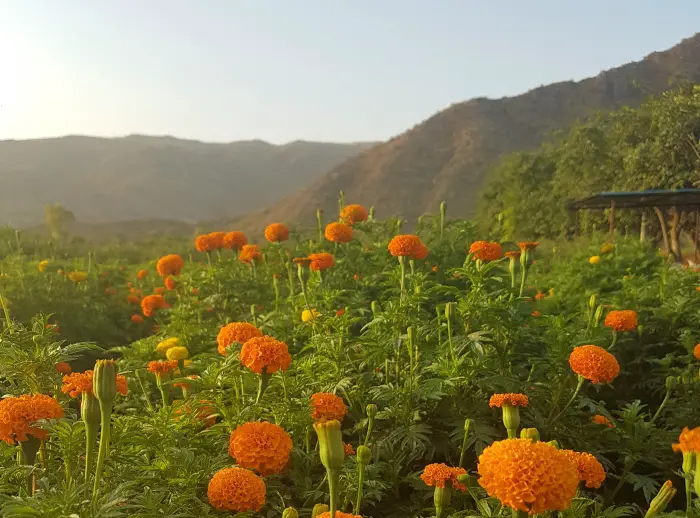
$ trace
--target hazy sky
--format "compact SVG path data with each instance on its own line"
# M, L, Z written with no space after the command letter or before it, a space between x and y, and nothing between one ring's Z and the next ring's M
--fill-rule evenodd
M512 95L555 81L579 79L667 48L700 30L700 2L694 0L95 0L0 0L0 138L30 138L75 134L118 136L133 133L156 134L215 141L259 138L278 143L298 139L332 141L383 140L400 133L450 104L478 96L497 97Z

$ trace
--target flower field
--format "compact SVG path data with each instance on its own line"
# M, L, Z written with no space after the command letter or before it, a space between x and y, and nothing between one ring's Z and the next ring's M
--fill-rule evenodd
M168 249L144 250L142 259L120 260L99 249L84 256L51 253L51 249L22 250L21 242L0 261L0 298L3 316L0 352L0 517L60 518L248 516L283 517L431 517L560 516L565 517L700 516L700 467L699 388L700 278L695 270L669 264L650 243L621 237L613 243L601 236L560 243L499 242L498 236L481 236L468 221L446 219L445 209L406 230L398 220L378 220L362 206L341 204L337 219L326 221L318 213L318 228L299 232L279 223L269 224L257 245L242 232L213 232Z

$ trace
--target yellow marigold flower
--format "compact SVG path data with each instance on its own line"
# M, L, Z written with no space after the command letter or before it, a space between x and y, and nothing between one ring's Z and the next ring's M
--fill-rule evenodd
M232 468L225 468L215 473L209 483L207 493L210 504L217 509L243 513L249 511L258 512L265 503L266 493L265 482L251 471L243 468L234 467Z
M637 319L637 313L633 310L614 310L609 312L606 316L604 323L605 326L619 332L632 331L636 329L638 324Z
M497 242L479 241L475 241L470 245L469 252L475 260L478 259L484 261L494 261L503 257L503 253L501 245Z
M267 422L248 422L235 429L231 434L229 442L229 455L236 460L236 464L242 467L255 470L262 476L280 473L287 465L293 444L290 435L278 425Z
M499 394L493 394L490 399L489 404L490 407L496 407L501 408L506 404L513 406L527 407L529 403L529 399L526 395L518 393L503 393Z
M272 374L280 370L287 371L292 360L289 354L287 344L269 336L254 337L245 342L240 352L241 363L252 371L258 374L263 373L263 368L267 374Z
M50 261L48 260L43 260L38 263L38 271L43 273L44 272L46 271L50 263Z
M164 340L159 343L156 347L156 352L164 356L166 355L167 351L171 348L181 345L180 339L176 337L172 337Z
M189 356L189 352L187 348L183 346L175 346L170 348L166 352L166 356L168 360L175 360L175 361L187 359Z
M416 255L420 255L422 247L424 246L422 242L418 236L409 234L405 235L398 235L393 237L388 245L388 249L392 256L399 257L403 256L406 257L415 257Z
M598 414L593 416L592 421L593 423L606 426L609 428L613 428L614 426L610 420L606 417Z
M700 360L700 343L699 343L695 345L693 352L694 357L698 360Z
M492 444L483 451L478 462L479 483L487 492L489 496L497 498L503 505L532 514L538 514L553 510L566 510L570 505L572 499L576 494L579 478L576 465L560 450L544 442L534 442L528 439L506 439Z
M679 442L672 445L672 451L686 453L692 452L699 453L700 451L700 427L697 427L692 430L685 426L679 437Z
M329 421L333 420L342 421L347 412L347 408L342 398L334 394L325 392L316 393L311 396L311 416L314 421Z
M341 220L349 225L352 225L356 223L366 221L368 218L368 213L365 207L361 205L357 204L351 204L344 207L340 215Z
M87 279L88 275L86 272L78 271L73 271L68 274L68 277L72 282L77 283L81 282Z
M178 254L170 254L160 258L157 263L156 268L158 274L162 277L166 277L171 275L178 276L184 267L184 260Z
M586 488L600 488L606 477L605 471L601 463L592 455L588 453L577 452L570 450L562 450L563 453L576 465L580 481L585 482Z
M312 321L321 314L315 309L310 310L306 309L302 311L301 318L304 323L307 323Z
M280 242L285 241L289 239L289 230L287 226L281 223L272 223L265 228L264 234L267 241L272 242Z
M329 241L337 243L347 243L351 241L353 237L353 228L343 223L335 222L331 222L326 226L324 234L325 238Z
M329 253L322 252L308 255L309 266L312 271L324 271L330 268L334 265L334 259L333 255Z
M263 332L250 323L244 322L233 322L222 327L219 332L217 337L218 353L224 356L226 355L226 349L234 343L238 343L242 345L250 339L254 337L261 337Z
M23 442L27 440L29 435L38 439L43 439L47 436L48 432L33 425L38 421L44 419L58 419L64 417L64 411L58 401L52 397L44 394L30 395L25 394L18 397L7 397L0 400L0 439L13 446L17 442Z
M574 373L594 383L610 383L618 376L620 369L619 363L614 356L602 348L594 345L584 345L575 348L571 353L569 359L570 366Z
M615 249L615 245L611 243L606 243L601 246L601 252L602 254L606 254L610 253Z
M427 486L434 487L444 488L447 481L449 481L454 489L464 492L468 488L459 482L457 477L460 475L466 474L466 470L463 468L457 468L448 466L442 463L434 463L426 466L425 467L420 477Z
M595 265L600 263L601 259L601 257L597 255L593 256L592 255L589 259L589 263L592 265Z
M248 243L246 235L242 232L238 231L232 231L227 233L226 233L223 239L223 248L234 250L238 250Z

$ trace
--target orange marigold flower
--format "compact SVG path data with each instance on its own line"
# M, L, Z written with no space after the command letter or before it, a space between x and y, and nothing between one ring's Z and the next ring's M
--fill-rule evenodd
M340 217L342 221L349 225L352 225L356 223L366 221L368 218L368 213L365 207L361 205L357 204L351 204L344 207L341 212Z
M693 350L693 356L698 360L700 360L700 343L699 343L697 344L696 344Z
M158 287L154 288L154 294L159 295L163 295L161 294L165 293L165 287Z
M352 456L356 453L352 445L348 443L343 443L344 452L346 457Z
M576 493L579 480L577 467L563 452L544 442L534 442L529 439L508 439L495 442L484 450L479 458L477 470L480 476L479 483L487 492L489 496L499 499L503 505L532 514L543 513L550 510L563 510L567 509Z
M147 365L147 371L157 374L166 374L170 372L178 369L178 360L157 360L155 361L150 361Z
M169 307L164 298L161 294L155 294L144 297L141 301L141 306L143 314L147 317L151 317L157 310Z
M334 265L334 259L333 255L329 253L322 252L320 253L310 254L308 258L310 262L309 266L312 271L322 271L326 270L330 268Z
M132 323L139 324L144 322L143 317L140 316L142 315L134 314L131 317L131 318Z
M242 246L239 255L239 261L248 264L258 261L262 256L257 245L247 245Z
M344 315L346 312L344 308L340 308L342 309L337 310L335 315L336 317L340 317Z
M287 344L277 340L270 336L256 336L246 341L242 347L240 355L242 364L257 374L261 374L264 368L267 374L272 374L281 369L286 372L292 360L289 354Z
M352 515L351 513L347 513L339 511L335 511L335 518L363 518L362 516L358 515ZM327 511L320 514L319 514L317 518L331 518L330 512Z
M58 401L52 397L44 394L30 395L25 394L18 397L7 397L0 400L0 440L4 441L11 445L28 440L28 434L39 439L43 439L47 436L48 432L32 425L43 419L58 419L64 417L64 411Z
M620 369L619 363L614 356L602 348L594 345L585 345L574 348L569 357L569 364L574 373L594 383L610 383L618 376Z
M55 365L55 369L57 373L64 374L69 374L73 371L72 370L70 366L67 362L60 362Z
M632 331L637 328L637 313L633 310L614 310L609 312L606 316L604 324L607 327L619 332Z
M347 412L347 408L342 398L334 394L325 392L316 393L311 396L311 416L314 421L321 422L333 420L342 421Z
M329 241L337 243L347 243L353 240L353 228L343 223L335 222L331 222L326 226L324 234L325 238Z
M209 483L207 494L210 504L217 509L238 512L259 511L265 503L266 493L265 482L251 471L243 468L234 467L222 469L215 473Z
M535 299L538 301L543 299L547 296L541 291L539 289L536 295L535 294Z
M536 318L541 316L543 314L540 311L534 310L531 314L532 317L536 317Z
M246 235L242 232L238 231L232 231L227 233L226 233L223 239L223 248L234 250L238 250L248 243Z
M469 247L469 252L475 260L478 259L482 261L494 261L500 259L503 255L502 247L498 242L476 241Z
M61 390L64 394L67 394L74 398L79 396L84 393L93 394L93 386L94 370L88 370L81 373L74 373L66 375L62 378L63 384ZM117 391L124 396L128 393L128 385L126 377L122 375L117 375Z
M684 453L693 452L700 453L700 427L697 427L692 430L685 426L679 437L679 442L672 445L673 452L680 452Z
M176 421L178 421L184 416L191 416L208 429L216 423L216 410L210 401L202 399L203 400L189 401L179 403L173 411L173 416Z
M504 256L510 259L518 259L521 255L521 251L517 250L519 251L511 251L505 252Z
M423 260L427 258L429 251L427 247L424 243L420 242L419 246L417 246L413 253L410 257L410 259L419 260Z
M157 272L162 278L170 275L178 276L184 267L184 261L181 256L174 254L170 254L160 258L157 263L156 268Z
M292 259L292 260L295 264L300 265L303 267L309 267L312 261L313 260L309 257L297 257Z
M197 251L202 252L210 252L215 250L213 242L208 234L202 234L195 237L195 247Z
M220 249L224 247L224 240L226 233L224 232L218 231L216 232L212 232L208 234L209 242L211 247L215 250Z
M285 241L289 239L289 230L287 226L281 223L272 223L265 228L264 234L267 241L272 242L280 242Z
M164 283L167 290L171 291L175 289L177 285L177 283L175 280L172 276L168 276L165 280Z
M459 475L466 474L466 470L463 468L457 468L448 466L442 463L434 463L426 466L420 478L430 487L435 487L444 488L447 481L450 481L453 488L462 491L466 491L466 486L459 482L457 478Z
M136 296L138 295L131 294L127 296L127 302L130 304L139 304L140 302L140 297Z
M398 235L392 238L388 245L388 249L392 256L399 257L403 256L414 257L418 254L419 255L421 251L422 242L418 236L409 234L405 235Z
M610 420L606 417L602 415L598 414L597 414L592 417L592 422L599 425L604 425L608 427L609 428L613 428L614 426Z
M529 403L529 399L526 395L518 393L498 393L492 395L489 402L489 406L501 408L505 405L527 407Z
M600 488L606 477L606 473L601 463L591 454L583 452L577 452L570 450L562 450L563 453L576 465L580 482L585 482L586 487L591 488Z
M539 242L518 242L518 245L521 250L521 251L526 250L531 250L539 246Z
M149 274L148 270L144 269L142 269L137 272L137 277L140 281L141 280L145 279L148 275Z
M242 344L244 344L253 337L261 337L263 332L250 323L244 322L234 322L226 325L221 328L217 336L217 349L220 355L226 356L226 349L235 342Z
M231 434L229 442L229 455L236 460L236 464L242 467L255 470L262 476L280 473L288 463L293 444L290 435L278 425L267 422L247 422L235 429Z

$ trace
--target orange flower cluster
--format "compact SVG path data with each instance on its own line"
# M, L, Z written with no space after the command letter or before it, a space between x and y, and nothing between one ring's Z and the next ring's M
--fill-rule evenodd
M602 465L592 454L577 452L570 450L562 450L563 453L576 465L580 482L585 482L586 487L591 488L600 488L606 477L605 471Z
M268 242L280 242L285 241L289 239L289 230L287 226L281 223L272 223L265 228L264 235Z
M69 394L71 397L76 398L84 393L93 394L93 386L94 370L88 370L81 373L74 373L64 376L62 380L63 384L61 390L65 394ZM117 375L117 390L121 395L126 395L128 391L128 385L126 377L122 375Z
M368 213L365 207L361 205L357 204L351 204L344 207L341 212L340 217L342 221L349 225L352 225L356 223L366 221L368 218Z
M174 254L170 254L160 258L157 263L156 268L157 272L162 278L170 275L178 276L184 267L184 261L181 256Z
M521 250L522 251L527 250L531 250L539 246L539 242L518 242L518 245Z
M335 222L331 222L326 226L324 234L325 238L329 241L337 243L347 243L353 240L353 228L343 223Z
M569 357L569 364L574 373L594 383L610 383L618 376L620 369L619 363L614 356L602 348L594 345L585 345L574 348Z
M166 374L170 372L178 369L178 360L157 360L155 361L150 361L147 365L147 370L155 374Z
M598 414L593 416L592 421L593 423L606 426L609 428L613 428L614 426L610 420L606 417Z
M322 252L320 253L309 254L308 258L310 261L309 266L312 271L322 271L326 270L330 268L334 265L334 259L333 255L329 253Z
M247 244L247 239L246 235L242 232L238 231L233 231L226 233L223 239L223 248L227 249L236 250L240 249Z
M146 279L149 273L148 270L142 269L137 272L137 278L140 280Z
M265 503L266 493L266 487L264 481L252 472L242 468L234 467L232 468L225 468L215 473L209 483L207 494L210 504L217 509L238 512L259 511Z
M490 399L489 404L490 407L496 407L501 408L505 405L515 406L526 407L528 406L529 400L527 396L519 393L503 393L499 394L493 394Z
M65 362L60 362L55 365L55 369L57 373L64 374L70 374L72 370L69 364Z
M175 280L172 276L168 276L165 280L164 283L167 290L171 291L175 289L177 285L177 283Z
M614 310L609 312L606 316L604 323L605 326L614 330L614 331L621 332L632 331L636 329L638 324L637 319L637 313L633 310Z
M352 515L351 513L347 513L339 511L335 511L335 518L363 518L362 516L358 515ZM317 518L331 518L330 512L327 511L320 514L319 514Z
M348 443L343 443L344 452L346 457L352 456L356 453L352 445Z
M44 439L47 434L45 430L32 426L37 421L44 419L56 419L64 417L64 410L55 398L42 394L34 395L24 395L17 397L7 397L0 400L0 440L4 441L11 445L28 440L28 434L39 439Z
M498 242L476 241L471 244L468 252L473 256L474 260L478 259L482 261L494 261L500 259L503 255L502 247Z
M242 347L240 355L242 364L257 374L261 374L264 368L267 374L272 374L281 369L285 372L291 363L291 357L289 354L287 344L269 336L258 336L247 340Z
M288 463L293 444L290 435L278 425L267 422L248 422L235 429L231 434L229 442L229 454L242 467L255 470L262 476L280 473Z
M388 245L388 249L393 257L408 257L412 259L418 259L427 257L427 248L423 243L418 236L409 234L405 235L398 235L393 237Z
M241 247L238 258L241 263L251 264L258 261L263 256L259 249L257 245L250 245L246 244Z
M509 252L505 252L504 256L510 259L518 259L521 255L521 251L507 251Z
M567 509L576 493L579 480L577 467L564 453L552 446L543 442L534 442L529 439L507 439L495 442L484 450L479 458L477 470L480 476L479 483L487 492L489 496L499 499L503 505L532 514L543 513L550 510L563 510Z
M226 349L235 342L242 344L244 344L250 339L254 337L262 337L262 332L258 328L251 324L246 322L234 322L226 325L221 328L217 336L217 349L220 355L226 356Z
M224 248L224 241L226 234L225 232L210 232L212 233L195 236L195 247L198 252L210 252Z
M311 417L318 422L323 422L333 420L342 421L347 412L347 408L342 398L334 394L325 392L316 393L311 396Z
M216 410L210 401L202 399L195 402L189 401L182 403L173 410L173 415L174 419L179 421L183 415L188 415L193 417L207 428L209 428L216 423Z
M459 482L457 478L459 475L466 474L466 470L463 468L457 468L448 466L442 463L434 463L426 466L420 477L427 486L434 487L444 488L447 481L450 481L453 488L462 491L466 491L466 486Z
M151 294L153 295L148 295L142 299L140 304L144 316L151 317L157 310L171 307L167 303L164 298L161 294Z
M685 426L679 437L679 442L672 445L673 452L680 452L684 453L693 452L700 453L700 427L697 427L692 430Z

